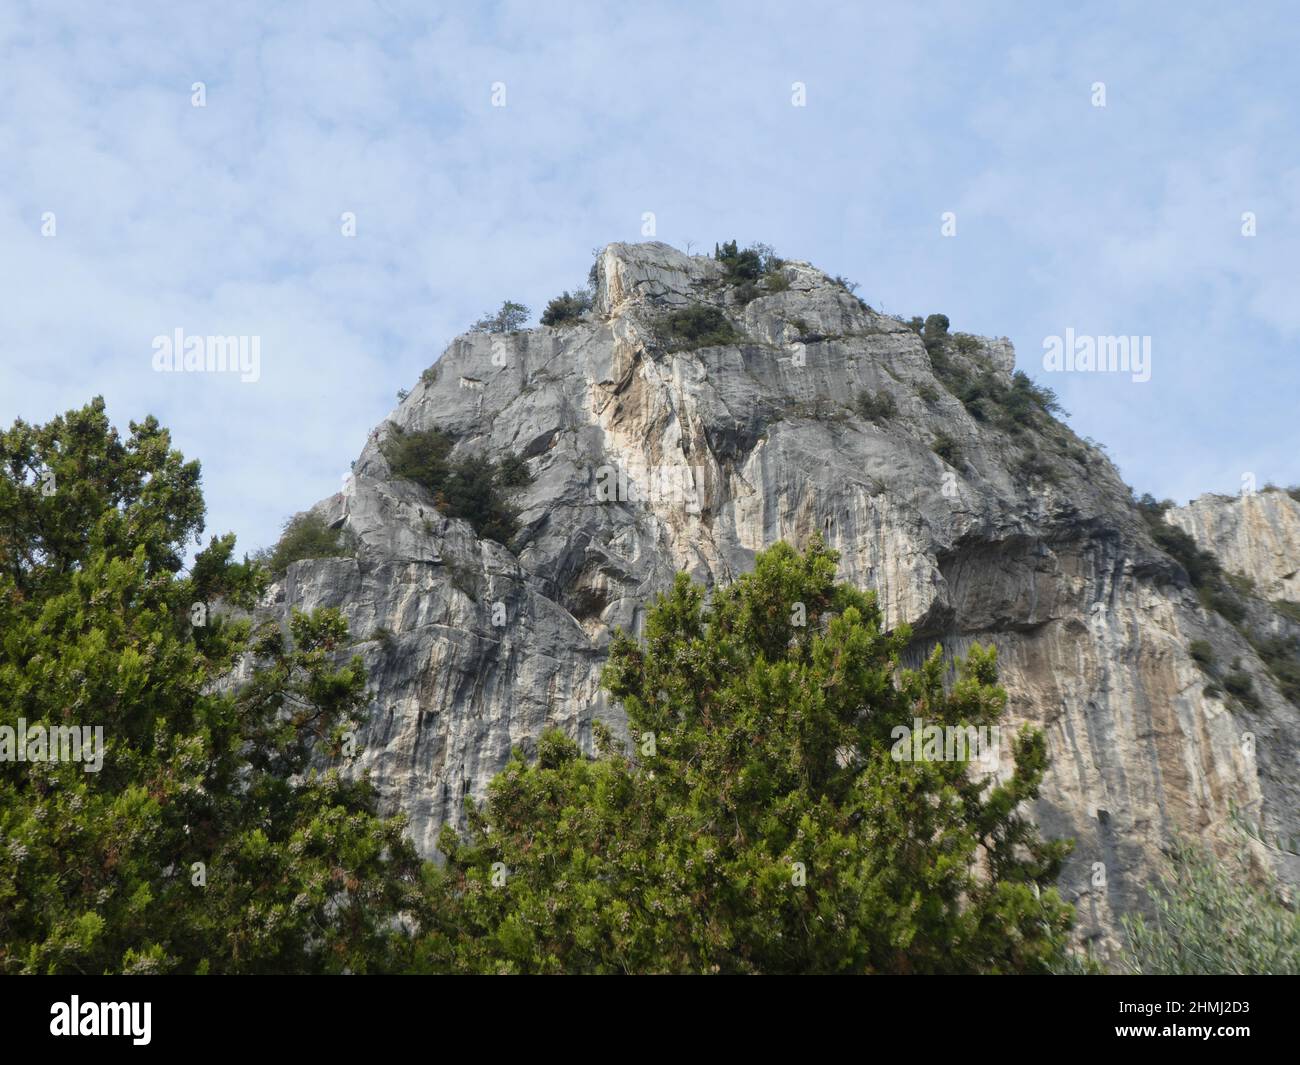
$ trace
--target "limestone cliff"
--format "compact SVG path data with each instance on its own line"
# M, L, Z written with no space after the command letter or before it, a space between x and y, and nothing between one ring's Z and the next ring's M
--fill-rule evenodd
M751 567L755 552L783 538L801 547L817 531L840 553L842 578L877 589L890 623L912 622L918 660L936 643L959 656L975 641L997 645L1013 722L1032 721L1046 732L1053 766L1034 814L1046 832L1078 840L1061 885L1086 937L1108 937L1119 914L1140 905L1162 846L1175 833L1221 836L1234 805L1284 839L1300 835L1300 717L1236 627L1201 604L1181 567L1157 547L1106 454L1046 415L1017 425L980 399L953 395L953 381L978 381L996 396L1013 386L1014 352L1007 340L962 337L932 353L909 325L871 310L806 262L791 262L747 292L725 282L722 264L654 243L608 246L597 259L594 310L577 323L500 335L476 333L457 338L366 445L344 490L316 510L357 537L357 557L298 562L272 591L267 608L341 606L371 673L374 700L363 759L388 806L408 811L418 846L432 854L441 823L459 819L465 796L479 797L514 745L527 746L546 726L558 725L589 744L593 718L620 721L599 694L598 676L613 627L637 628L654 594L680 569L705 582L727 580ZM518 495L522 530L508 549L441 515L425 490L392 476L379 444L392 427L445 429L457 437L457 452L520 453L534 478ZM1211 694L1188 645L1200 639L1252 676L1259 699L1254 708ZM677 350L667 315L695 303L723 311L738 337L723 345ZM1299 547L1293 517L1259 521L1279 537L1247 571L1292 593ZM1300 861L1282 849L1256 848L1290 882L1300 881ZM1188 517L1186 527L1220 547L1219 525ZM862 392L893 401L870 419L855 404Z
M1215 553L1226 570L1249 577L1260 595L1268 599L1300 601L1300 502L1283 490L1267 489L1234 497L1204 495L1186 506L1168 511L1168 520L1188 533L1200 544Z

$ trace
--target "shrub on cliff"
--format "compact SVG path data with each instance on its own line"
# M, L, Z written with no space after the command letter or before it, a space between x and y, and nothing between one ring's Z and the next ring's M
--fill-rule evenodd
M437 427L424 430L408 431L393 423L389 436L381 444L380 449L394 477L415 481L432 491L437 491L450 472L450 456L455 444L455 438Z
M891 394L883 390L875 393L863 389L858 396L855 405L855 409L860 416L867 420L879 423L894 418L898 412L897 403Z
M626 710L633 746L627 754L597 725L595 758L557 731L541 736L532 762L517 750L462 836L446 827L439 842L447 864L434 878L435 900L417 951L423 968L467 972L913 973L1040 972L1060 963L1072 915L1053 885L1068 844L1044 842L1017 810L1037 796L1047 757L1041 733L1023 729L1011 744L1000 783L959 760L911 760L907 734L919 716L930 726L993 726L1006 706L992 651L973 647L955 685L945 691L946 666L937 650L918 671L899 668L909 631L887 633L874 596L835 581L837 555L816 541L802 556L783 543L759 555L754 572L710 593L682 575L650 611L641 641L619 633L612 643L603 686Z
M731 282L756 281L765 275L780 269L784 263L769 245L756 243L740 249L735 240L715 246L714 258L725 267L727 280Z
M540 319L542 326L555 326L574 323L580 320L592 307L592 298L589 292L580 291L571 294L566 290L562 295L549 301Z
M285 523L280 539L272 549L257 552L254 557L260 562L277 578L284 575L289 565L300 560L333 557L347 557L355 554L355 545L350 535L344 530L330 528L323 518L313 512L305 512L294 516Z
M972 375L941 359L937 366L946 386L962 403L975 420L991 424L1005 432L1018 434L1029 428L1044 428L1051 416L1064 413L1052 389L1037 385L1022 371L1014 371L1010 386L1005 385L991 370Z
M1247 633L1248 640L1272 674L1284 696L1295 705L1300 706L1300 638L1292 636Z
M522 457L508 455L498 463L483 455L467 455L455 460L451 457L456 438L437 428L407 432L395 424L380 447L394 476L419 484L432 494L437 509L446 516L468 521L480 538L508 544L517 530L517 513L507 499L507 491L527 484L531 480Z
M531 313L528 307L518 303L506 300L498 311L487 313L473 324L470 332L484 332L496 334L515 332L523 328Z
M949 338L950 321L946 315L940 314L932 314L927 317L921 330L921 334L927 350L931 350L942 347Z
M939 431L932 442L931 447L932 451L951 466L959 468L964 465L964 452L959 442L947 433L943 431Z
M1176 560L1186 571L1193 586L1199 589L1231 591L1224 585L1222 568L1213 552L1199 548L1194 539L1182 529L1166 521L1164 513L1174 505L1171 500L1157 501L1147 493L1136 502L1137 509L1157 546Z
M873 310L866 301L856 294L856 290L860 287L858 283L838 274L829 280L836 285L844 290L853 299L860 309L866 312L870 312Z
M1235 669L1222 677L1222 685L1225 691L1236 698L1245 706L1255 708L1259 707L1259 701L1254 689L1253 680L1250 675L1239 669Z
M669 314L664 321L669 340L668 344L669 350L690 350L712 346L721 346L738 342L742 338L724 314L718 309L699 304L694 304Z

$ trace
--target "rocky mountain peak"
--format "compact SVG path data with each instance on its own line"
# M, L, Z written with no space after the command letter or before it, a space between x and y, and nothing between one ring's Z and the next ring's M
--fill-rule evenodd
M975 642L996 645L1012 723L1030 721L1046 731L1053 767L1034 814L1046 832L1078 841L1062 882L1085 937L1109 937L1118 915L1141 904L1163 847L1178 833L1215 837L1241 809L1275 839L1300 836L1300 714L1242 632L1204 603L1180 563L1162 548L1105 452L1061 423L1051 394L1016 372L1010 341L950 332L946 320L912 324L877 312L810 263L772 260L735 266L657 243L614 243L598 254L591 311L551 327L458 336L366 443L345 489L314 509L356 543L352 556L296 561L273 591L268 610L340 606L370 670L374 701L363 761L389 807L407 810L419 848L432 855L441 823L460 820L465 797L480 798L514 745L528 748L545 727L558 725L588 745L596 717L622 730L620 711L603 700L598 677L613 629L636 631L652 598L682 570L711 585L747 571L758 551L781 539L802 547L817 532L841 554L841 577L877 590L889 624L913 626L915 661L937 644L960 656ZM509 491L517 526L505 542L482 535L430 489L394 473L386 440L436 429L448 435L452 459L522 457L532 481ZM1294 501L1251 504L1249 520L1199 502L1167 517L1284 598L1294 594L1300 532ZM1213 685L1190 648L1199 640L1250 677L1255 697L1249 705ZM1300 862L1283 847L1259 845L1259 856L1294 884Z

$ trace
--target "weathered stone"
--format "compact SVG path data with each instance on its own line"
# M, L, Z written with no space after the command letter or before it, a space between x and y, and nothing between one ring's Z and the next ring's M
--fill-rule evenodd
M1265 490L1233 497L1206 494L1181 508L1170 508L1167 519L1194 537L1199 543L1215 552L1226 571L1250 578L1259 594L1268 599L1300 600L1300 510L1300 503L1282 490Z
M1282 838L1298 836L1300 719L1236 629L1202 608L1176 564L1156 548L1108 458L1054 422L1016 434L975 419L938 379L920 338L900 321L875 313L806 262L782 268L790 287L739 305L718 263L655 243L609 245L598 258L595 310L579 323L506 335L459 337L391 417L406 430L436 426L458 434L458 452L523 453L535 480L517 495L523 529L511 551L440 515L427 492L391 477L379 446L386 424L368 442L344 491L317 506L358 537L358 558L297 562L272 593L272 608L341 606L370 670L374 701L363 760L388 808L407 811L418 847L432 855L441 824L461 821L465 798L480 799L514 744L528 747L546 726L560 726L587 744L597 716L623 730L618 710L601 699L598 676L613 627L634 629L679 569L705 582L728 581L751 567L756 552L782 538L802 547L818 531L841 553L841 577L878 590L889 624L913 623L916 662L936 643L960 656L976 641L997 645L1012 722L1033 722L1046 732L1053 764L1034 814L1046 831L1078 840L1061 883L1085 937L1109 941L1120 914L1141 904L1163 847L1177 832L1208 839L1225 835L1234 806ZM1292 588L1300 552L1295 513L1276 508L1224 536L1217 518L1172 516L1268 587ZM663 316L692 301L722 308L747 339L729 346L668 353ZM1204 693L1205 679L1186 648L1207 639L1226 661L1237 656L1255 679L1261 706L1248 713ZM1015 354L1002 338L950 361L1009 381ZM648 488L639 498L600 502L597 490L619 466ZM862 390L893 396L898 414L877 423L859 417L853 403ZM1300 879L1300 863L1280 849L1256 848L1291 884ZM950 465L931 449L941 432L962 450Z

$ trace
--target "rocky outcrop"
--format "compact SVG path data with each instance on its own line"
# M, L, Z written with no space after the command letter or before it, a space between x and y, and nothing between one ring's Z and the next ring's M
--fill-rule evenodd
M1259 595L1267 599L1300 602L1300 502L1284 491L1271 488L1238 496L1204 495L1181 508L1170 508L1166 518L1189 534L1202 546L1214 552L1226 571L1249 578Z
M465 798L479 799L515 744L527 748L546 726L560 726L587 744L596 717L621 730L618 708L602 700L598 677L613 628L637 629L654 597L679 569L712 584L750 569L756 552L782 538L802 547L818 531L841 553L842 578L878 590L889 624L912 623L915 661L940 642L948 655L963 655L974 641L997 645L1012 721L1035 723L1046 732L1053 766L1034 814L1046 831L1078 840L1061 889L1078 906L1081 935L1105 942L1121 913L1140 906L1164 845L1177 833L1221 837L1237 808L1283 839L1297 836L1300 718L1234 626L1202 607L1179 566L1155 546L1115 468L1101 451L1046 415L1027 420L952 394L953 380L978 380L995 393L1011 386L1015 355L1006 339L959 338L937 364L914 329L870 309L813 266L795 261L742 295L718 262L653 244L607 246L597 259L594 310L578 323L507 334L458 337L367 443L345 488L317 509L357 538L357 557L297 562L272 592L267 608L341 606L370 671L374 700L363 759L388 807L408 811L417 845L431 855L441 823L460 820ZM522 530L508 549L441 515L426 491L392 476L379 446L393 426L455 433L458 453L522 454L534 478L517 496ZM1211 694L1188 645L1203 639L1254 676L1260 705L1250 710ZM695 303L723 311L743 339L723 345L679 350L667 315ZM1295 883L1300 866L1284 849L1259 846L1256 855ZM895 412L864 418L855 403L861 392L891 399Z

